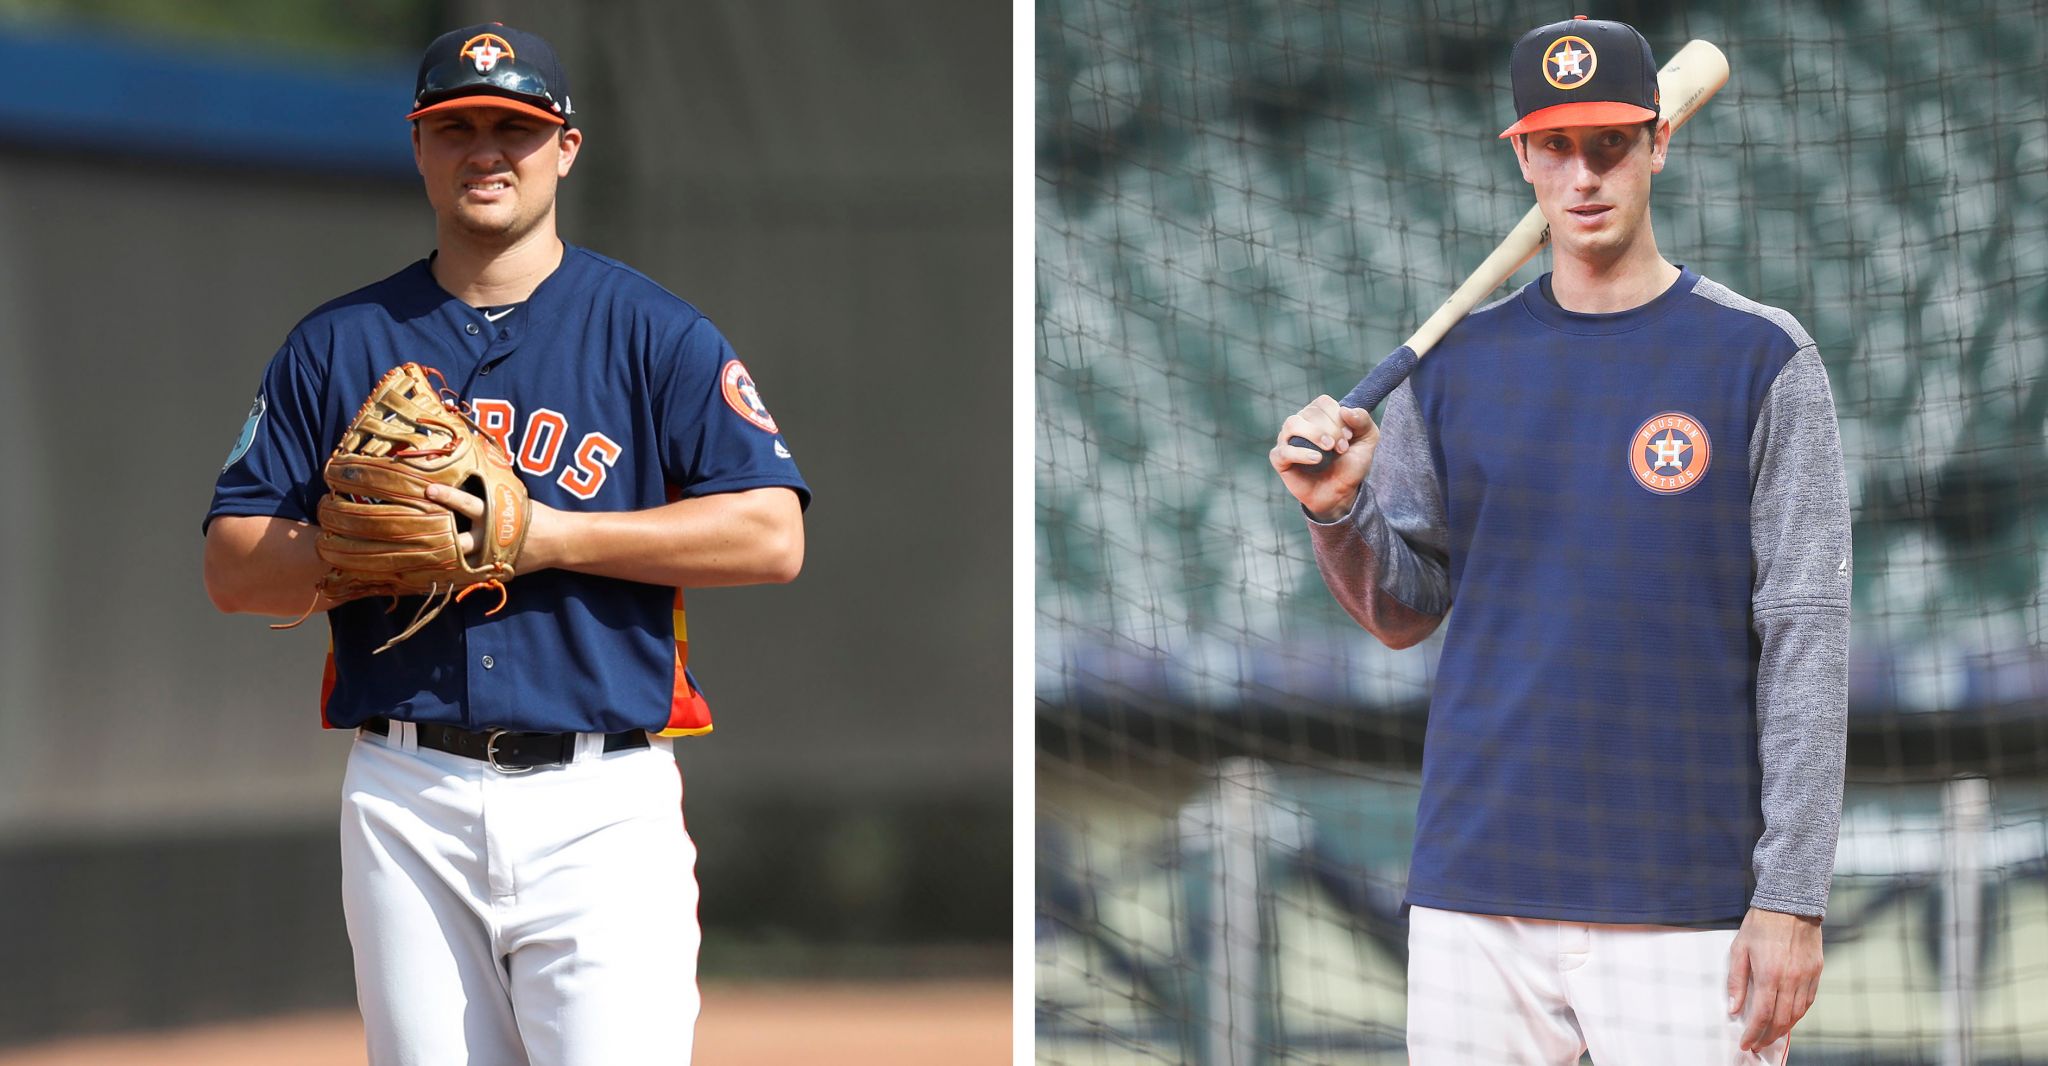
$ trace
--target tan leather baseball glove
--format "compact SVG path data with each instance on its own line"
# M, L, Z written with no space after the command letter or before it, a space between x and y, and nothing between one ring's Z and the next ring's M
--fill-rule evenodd
M331 568L318 589L336 601L376 596L425 596L409 625L376 651L381 652L415 634L450 604L485 586L497 590L501 601L487 613L495 614L508 600L504 582L513 576L531 518L530 497L500 444L482 430L451 389L433 384L440 372L409 362L389 371L373 390L323 468L331 492L319 502L317 553ZM471 493L487 502L489 527L471 530L475 549L466 556L459 541L465 521L425 494L432 483Z

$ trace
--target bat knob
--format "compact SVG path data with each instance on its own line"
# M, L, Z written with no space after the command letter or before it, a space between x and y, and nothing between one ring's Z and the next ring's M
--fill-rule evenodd
M1323 449L1308 439L1297 435L1289 438L1288 444L1294 447L1317 451L1323 457L1318 463L1297 465L1294 469L1313 476L1320 476L1327 473L1333 467L1337 452L1331 449Z
M1415 368L1420 357L1411 347L1403 345L1381 362L1340 401L1342 407L1369 410L1379 405ZM1322 448L1303 437L1293 435L1288 442L1291 446L1318 451L1324 458L1317 463L1300 465L1296 468L1315 477L1334 467L1335 450Z

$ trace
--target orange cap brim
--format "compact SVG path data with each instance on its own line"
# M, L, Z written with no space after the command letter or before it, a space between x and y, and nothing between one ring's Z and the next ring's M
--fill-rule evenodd
M472 94L442 101L414 111L405 116L409 122L431 113L468 108L493 108L517 111L557 125L566 125L566 118L542 107L501 96L486 94Z
M1500 134L1501 138L1543 130L1577 126L1600 126L1637 124L1659 117L1658 112L1637 105L1616 101L1581 101L1554 105L1532 112Z

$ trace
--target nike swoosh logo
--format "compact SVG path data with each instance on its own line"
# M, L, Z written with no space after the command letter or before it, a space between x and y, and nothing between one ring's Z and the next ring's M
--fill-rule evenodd
M503 317L511 313L516 307L506 307L494 314L487 311L483 313L485 318L489 321L494 323Z

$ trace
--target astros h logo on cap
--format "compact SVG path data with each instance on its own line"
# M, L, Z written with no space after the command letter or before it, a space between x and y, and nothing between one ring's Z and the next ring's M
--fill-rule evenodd
M1655 59L1646 38L1627 24L1579 17L1533 29L1515 44L1509 64L1518 121L1499 136L1506 137L1560 127L1639 124L1659 117L1659 99Z
M516 60L516 53L505 39L495 34L485 33L476 36L465 42L458 55L470 59L478 73L489 73L500 58Z
M1598 58L1590 43L1578 36L1568 35L1559 38L1544 50L1543 67L1545 77L1551 85L1561 90L1577 89L1589 82L1597 66Z

